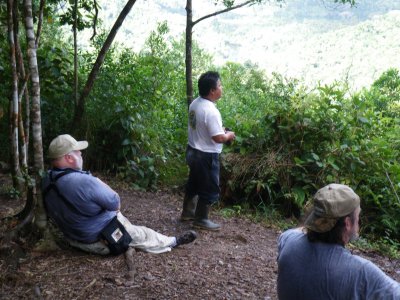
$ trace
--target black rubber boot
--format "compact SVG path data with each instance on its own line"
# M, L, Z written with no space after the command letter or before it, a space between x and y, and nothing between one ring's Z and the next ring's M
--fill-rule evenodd
M190 221L194 220L195 216L195 212L197 204L198 198L198 196L190 197L189 198L186 194L183 203L183 208L180 220L183 221Z
M213 231L217 231L220 230L221 226L219 224L215 223L208 219L209 210L211 205L207 205L199 201L197 205L196 211L195 214L195 219L193 223L193 227L200 229Z

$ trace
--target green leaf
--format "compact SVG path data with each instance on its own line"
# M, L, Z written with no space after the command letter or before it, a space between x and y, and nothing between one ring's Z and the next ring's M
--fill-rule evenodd
M124 139L122 143L122 146L130 145L131 143L129 139Z
M319 161L320 159L318 155L314 153L311 153L311 155L315 161Z

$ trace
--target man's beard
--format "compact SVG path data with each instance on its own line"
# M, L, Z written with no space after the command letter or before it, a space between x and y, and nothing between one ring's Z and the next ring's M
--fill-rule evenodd
M349 242L353 242L359 239L359 233L354 231L354 232L351 233L349 240Z
M82 171L83 165L83 161L82 157L80 157L77 164L80 171L81 169Z
M75 159L75 168L78 170L82 170L83 166L83 160L82 156L76 155L74 155Z

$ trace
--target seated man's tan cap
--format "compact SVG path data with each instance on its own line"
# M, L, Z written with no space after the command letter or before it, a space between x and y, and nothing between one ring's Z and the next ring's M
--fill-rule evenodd
M58 135L55 139L53 139L49 146L48 157L52 159L58 158L63 156L71 152L72 151L82 150L87 148L88 146L88 142L86 141L77 141L70 135L68 134Z

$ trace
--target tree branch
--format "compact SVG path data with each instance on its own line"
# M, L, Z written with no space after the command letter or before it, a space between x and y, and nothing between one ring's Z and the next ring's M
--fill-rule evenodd
M112 43L116 35L124 20L130 11L134 4L135 4L136 0L129 0L121 12L119 16L115 22L100 51L84 87L77 104L75 107L75 111L73 120L72 124L72 130L77 130L76 134L80 135L79 134L79 127L81 123L84 112L84 107L86 99L92 89L94 82L103 63L105 59L106 54Z
M35 44L37 49L38 48L40 37L42 27L43 19L43 13L45 5L45 0L40 0L39 17L37 28Z
M255 2L255 0L250 0L240 4L224 9L213 13L202 17L198 19L197 20L192 22L192 26L193 26L203 20L220 14L245 6Z
M95 39L94 38L97 34L96 29L98 17L98 5L96 0L92 1L94 2L95 14L93 24L93 34L90 39L91 40Z
M391 185L391 187L396 197L398 202L400 203L400 200L398 195L396 191L392 181L387 171L385 169L385 173L387 178Z

